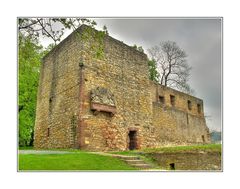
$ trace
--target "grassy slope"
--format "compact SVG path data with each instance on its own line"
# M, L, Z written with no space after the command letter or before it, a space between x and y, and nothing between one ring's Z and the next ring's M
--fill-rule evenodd
M173 152L190 151L216 151L221 152L221 144L206 144L204 145L185 146L174 146L170 147L152 148L148 148L140 150L127 151L119 152L112 152L115 154L132 155L140 154L146 152Z
M168 153L169 152L187 152L200 151L221 152L222 145L220 144L205 144L203 145L185 146L176 146L168 147L154 148L150 148L139 150L128 151L116 152L112 152L113 154L130 155L137 155L146 162L148 162L156 165L156 163L154 159L146 155L146 154L151 153L164 152ZM155 167L156 170L156 168L158 169L160 167Z
M221 152L221 144L206 144L204 145L185 146L181 146L169 147L165 147L153 149L145 149L144 152L173 152L196 151L216 151Z
M20 154L19 157L19 170L135 170L134 168L127 165L127 164L120 160L115 158L93 154L89 154L84 152L76 152L78 153L68 154Z

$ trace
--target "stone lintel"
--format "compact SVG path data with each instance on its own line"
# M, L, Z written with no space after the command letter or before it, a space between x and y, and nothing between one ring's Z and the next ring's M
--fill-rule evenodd
M117 107L113 106L102 104L92 102L91 105L91 110L99 112L103 111L101 112L107 112L112 114L112 115L116 114L116 108Z

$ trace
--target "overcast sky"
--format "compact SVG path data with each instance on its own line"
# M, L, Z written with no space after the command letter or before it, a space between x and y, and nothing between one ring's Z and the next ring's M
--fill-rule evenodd
M204 103L205 115L208 116L206 120L208 127L212 130L221 130L221 19L166 19L126 19L106 19L99 19L94 19L97 23L100 30L105 25L108 27L109 35L129 45L133 45L136 44L143 47L145 51L153 46L157 45L162 41L175 41L181 48L185 50L188 55L188 62L192 69L189 82L191 86L195 91L197 97L203 99Z

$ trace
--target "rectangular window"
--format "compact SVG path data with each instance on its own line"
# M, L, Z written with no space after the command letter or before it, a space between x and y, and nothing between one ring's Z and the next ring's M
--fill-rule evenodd
M172 106L175 106L175 96L174 95L170 95L170 102Z
M165 103L165 100L164 96L159 96L159 101L162 105L163 104Z
M197 104L197 108L199 115L201 112L201 105L199 104Z
M188 100L188 109L191 110L192 110L192 104L190 100Z

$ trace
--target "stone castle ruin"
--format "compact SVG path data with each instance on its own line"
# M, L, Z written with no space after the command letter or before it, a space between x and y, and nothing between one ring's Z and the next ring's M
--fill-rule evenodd
M149 80L148 71L147 56L131 47L107 35L104 37L103 44L104 58L97 58L91 45L99 43L93 38L89 38L90 42L83 39L83 33L88 27L83 25L65 39L43 58L40 77L37 104L34 143L35 148L78 148L91 151L120 150L151 148L169 145L179 145L205 143L210 142L209 131L205 122L203 107L203 100L161 85Z

